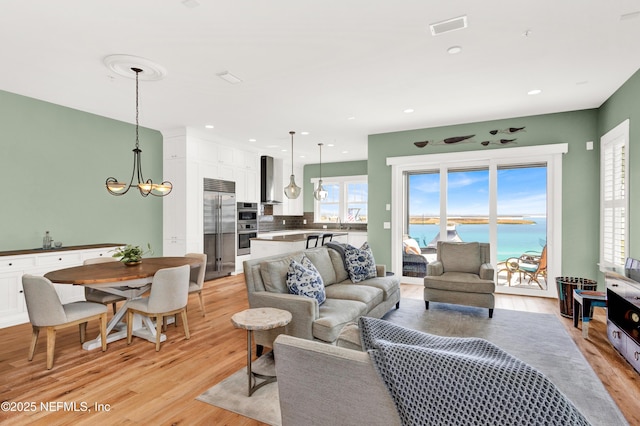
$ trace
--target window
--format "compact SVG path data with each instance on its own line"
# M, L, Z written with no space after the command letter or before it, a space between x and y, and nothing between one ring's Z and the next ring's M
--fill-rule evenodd
M624 266L628 250L628 227L627 223L628 209L627 185L628 179L628 145L629 119L625 121L610 131L601 138L601 173L600 177L601 183L601 215L600 269L608 269Z
M366 176L346 176L342 177L332 177L323 179L323 187L328 193L327 197L321 201L314 200L314 222L319 223L335 222L367 223L368 187ZM318 179L311 179L315 189L318 183Z

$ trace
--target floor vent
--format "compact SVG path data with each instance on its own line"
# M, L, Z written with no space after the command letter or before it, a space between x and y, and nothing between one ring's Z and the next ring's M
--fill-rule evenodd
M435 23L430 25L431 34L435 36L443 34L449 32L466 28L467 26L467 17L466 15L458 17L443 21Z

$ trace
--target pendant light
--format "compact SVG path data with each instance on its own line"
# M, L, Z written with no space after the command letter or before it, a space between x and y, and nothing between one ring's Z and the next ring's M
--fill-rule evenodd
M295 178L293 170L293 135L296 133L293 131L288 132L291 136L291 170L290 181L289 185L284 188L284 193L286 197L290 199L294 199L298 198L301 192L301 188L297 186L295 182Z
M142 196L146 198L149 194L156 196L166 196L172 191L172 182L166 181L156 185L151 179L145 180L142 173L141 162L141 154L142 150L139 147L139 98L138 94L139 74L143 69L132 67L131 70L135 72L136 84L136 109L135 148L132 150L134 154L133 167L132 175L129 184L119 181L113 177L106 178L106 188L110 194L118 196L126 194L132 187L136 187ZM134 178L138 180L134 185Z
M322 182L322 149L323 143L318 143L319 148L320 152L320 178L318 183L318 187L315 189L314 194L314 198L319 201L323 200L327 197L328 193L323 187Z

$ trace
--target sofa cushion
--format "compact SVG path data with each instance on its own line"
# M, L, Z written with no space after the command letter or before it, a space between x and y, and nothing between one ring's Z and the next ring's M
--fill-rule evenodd
M367 241L359 249L350 245L348 245L345 251L345 262L349 276L352 282L357 283L377 276L375 260Z
M286 283L290 293L307 297L314 298L322 305L326 298L325 289L321 275L309 259L304 255L300 263L293 259L291 260L286 279Z
M388 300L392 294L399 290L399 282L400 280L398 276L385 276L383 277L377 277L368 279L357 284L360 286L369 286L377 288L383 291L384 300Z
M424 278L424 285L429 288L449 291L471 293L495 293L495 283L491 280L482 280L478 275L469 273L457 272L445 272L444 274L437 276L428 276Z
M266 291L277 293L289 293L289 292L286 282L286 278L290 263L294 259L299 262L302 259L303 253L296 253L294 254L286 255L280 258L265 261L260 263L260 272Z
M439 248L439 258L443 265L445 273L451 271L473 273L478 274L481 265L480 248L479 243L475 242L471 242L469 243L452 243L442 244Z
M332 261L326 248L322 247L321 248L306 250L305 254L313 264L322 277L325 286L328 286L336 282L336 275Z
M343 254L336 250L330 247L329 246L327 250L331 260L336 276L336 282L341 282L349 279L348 273L345 267Z
M335 284L325 289L327 297L332 299L355 300L367 304L367 312L371 310L384 301L384 292L376 287L350 283L347 280L348 284Z
M314 321L312 327L312 331L314 338L328 342L334 342L337 338L344 325L355 320L361 316L367 314L367 307L364 303L352 300L336 299L327 298L325 302L319 308L319 318Z

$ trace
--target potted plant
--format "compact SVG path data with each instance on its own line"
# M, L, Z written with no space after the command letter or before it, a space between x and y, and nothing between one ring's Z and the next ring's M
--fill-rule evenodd
M120 258L120 261L124 263L125 265L130 266L136 265L142 263L142 256L146 254L153 254L150 244L151 243L147 243L147 250L145 251L139 246L135 246L128 244L122 248L116 249L113 255L114 258Z

